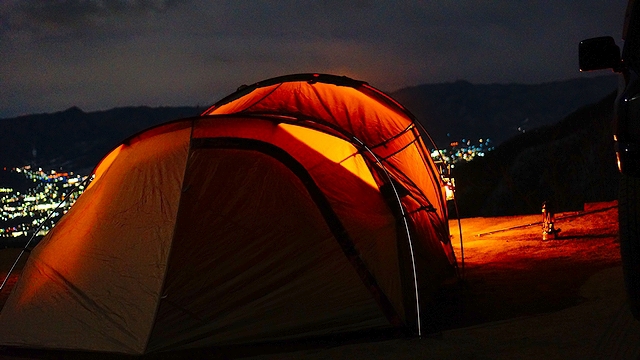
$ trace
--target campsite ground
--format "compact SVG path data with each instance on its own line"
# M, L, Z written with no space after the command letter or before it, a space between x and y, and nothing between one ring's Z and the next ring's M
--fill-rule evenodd
M562 230L556 239L541 241L540 215L461 219L464 244L464 281L448 284L436 297L437 305L429 315L438 326L421 339L405 338L328 342L315 346L291 349L251 357L251 359L407 359L425 358L434 359L585 359L640 359L640 322L633 320L626 306L622 280L617 229L617 208L615 203L589 204L582 212L557 214L556 225ZM2 279L16 254L16 250L0 250L0 275ZM456 252L460 254L458 223L450 221ZM24 354L0 351L0 359L24 358ZM57 358L54 354L38 353L36 357ZM0 294L0 305L4 303L6 291Z

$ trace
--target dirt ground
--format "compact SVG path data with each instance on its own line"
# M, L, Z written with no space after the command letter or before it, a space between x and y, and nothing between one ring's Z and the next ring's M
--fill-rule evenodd
M542 240L541 215L461 219L465 267L460 266L464 281L445 287L437 297L437 305L433 315L439 321L440 329L421 338L388 340L335 346L319 349L260 356L251 359L523 359L640 359L640 323L633 318L626 304L619 251L617 203L586 204L585 211L556 214L556 225L561 230L556 239ZM456 252L460 258L461 251L458 222L452 219L450 226Z
M542 240L541 215L465 219L461 221L463 237L464 267L460 258L459 266L463 279L462 288L454 296L461 301L454 314L448 315L448 322L454 324L448 328L466 326L521 316L552 312L576 305L583 301L580 295L580 288L589 278L604 269L620 265L617 211L616 202L591 205L583 212L557 214L555 225L561 230L555 239ZM462 254L459 237L459 229L457 221L449 221L456 254Z
M541 240L541 215L461 219L464 248L461 249L457 220L451 220L450 225L462 280L448 284L434 297L434 305L428 315L435 324L423 338L378 338L345 343L326 343L320 346L297 348L288 348L249 358L256 359L513 359L640 359L640 322L634 320L626 307L619 252L617 205L613 203L588 204L582 212L556 214L556 226L562 230L555 239ZM0 250L0 279L4 279L6 271L19 251L13 250ZM0 350L0 359L25 358L12 353ZM39 353L38 358L58 358L51 354ZM0 295L0 306L6 299L6 288ZM11 277L9 283L15 282L17 274ZM464 251L464 265L460 256Z

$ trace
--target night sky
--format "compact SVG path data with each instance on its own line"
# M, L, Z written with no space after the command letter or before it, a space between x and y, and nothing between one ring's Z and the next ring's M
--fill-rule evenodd
M452 82L461 79L477 83L539 83L607 73L581 74L577 68L577 44L581 39L611 34L620 43L626 0L556 0L552 1L474 0L379 1L357 0L291 1L118 0L1 0L0 8L0 118L40 112L53 112L76 106L86 111L103 110L120 106L206 106L234 91L240 85L290 73L319 72L351 76L389 93L403 87L428 83Z

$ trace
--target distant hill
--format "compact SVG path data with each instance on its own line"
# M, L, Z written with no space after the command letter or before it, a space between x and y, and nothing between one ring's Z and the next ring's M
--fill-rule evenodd
M417 116L441 148L449 144L450 139L457 140L464 138L490 138L497 144L518 134L518 126L527 130L557 122L580 107L597 101L616 88L617 81L616 76L604 76L533 85L505 84L477 85L462 81L451 83L424 85L400 90L390 94ZM76 107L55 113L30 115L0 120L0 167L14 167L28 164L49 169L62 169L79 172L88 172L110 150L126 138L144 129L170 120L198 115L205 109L196 107L127 107L95 112L84 112Z
M422 85L399 90L389 94L412 112L423 124L439 148L444 148L452 141L465 139L491 138L494 144L498 144L521 133L547 125L554 124L581 107L598 101L613 91L617 89L618 79L616 75L583 78L532 85L516 84L473 84L466 81L459 81L452 83Z
M582 107L555 124L541 127L509 139L481 158L455 166L453 173L456 180L458 205L461 217L492 216L539 213L543 201L550 201L556 211L570 211L583 209L583 203L616 200L619 177L613 145L613 106L616 94L613 92L597 103Z
M64 111L48 114L29 115L0 120L0 166L9 167L32 165L48 169L57 169L62 167L64 170L88 173L104 155L126 138L149 127L171 120L199 115L205 109L194 107L129 107L86 113L75 106Z

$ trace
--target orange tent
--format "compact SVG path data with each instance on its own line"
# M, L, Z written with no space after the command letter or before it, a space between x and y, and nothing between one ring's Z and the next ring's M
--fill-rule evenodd
M399 103L363 82L330 75L304 74L275 78L249 86L218 102L199 117L175 121L145 131L123 142L100 162L94 171L94 179L73 207L31 253L21 277L0 314L0 344L11 346L99 351L135 354L189 348L275 341L396 327L420 332L425 301L455 268L455 258L450 244L443 186L413 117Z

